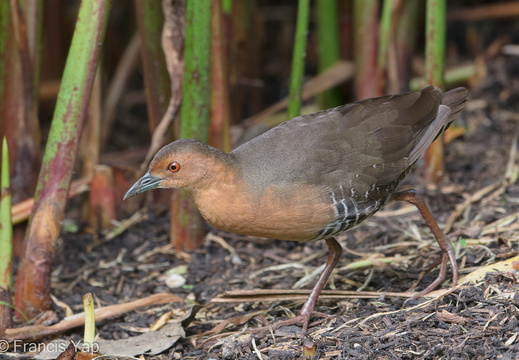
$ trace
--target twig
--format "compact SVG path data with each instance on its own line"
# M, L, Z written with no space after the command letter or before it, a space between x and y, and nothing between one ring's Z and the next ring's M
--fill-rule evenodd
M254 351L258 357L260 359L258 360L263 360L263 358L261 354L256 345L255 338L253 337L251 341Z
M64 319L58 323L50 326L37 325L11 329L7 329L3 337L6 341L36 339L66 331L84 324L85 318L84 313L80 313ZM162 293L149 296L145 298L125 303L107 306L96 310L95 315L96 320L99 321L109 318L115 317L133 310L146 306L162 304L173 302L181 302L185 301L175 295Z
M249 275L249 278L253 279L254 278L265 272L271 271L275 271L293 268L297 268L303 270L307 274L309 273L309 269L310 267L304 265L298 262L294 262L296 263L291 263L276 265L264 268L254 272Z
M244 263L243 262L239 256L236 250L226 242L223 238L212 233L208 233L205 238L206 241L210 241L214 242L222 247L228 251L231 255L231 259L232 263L236 265L240 265Z
M227 291L210 300L211 303L237 303L253 301L271 302L278 301L302 301L306 300L311 290L289 289L255 289L253 290L239 290ZM379 292L367 291L363 292L353 291L323 290L319 298L324 299L375 299L383 297L393 297L408 298L412 297L415 293L409 292ZM447 290L439 289L424 296L427 297L435 297Z
M132 215L131 217L125 220L121 221L117 227L111 231L105 236L104 240L99 243L94 245L97 246L111 240L132 226L142 221L147 220L147 212L145 209L141 209L141 210Z
M303 287L313 279L317 277L324 270L325 266L325 264L321 264L323 265L317 267L311 272L296 282L291 288L295 289Z

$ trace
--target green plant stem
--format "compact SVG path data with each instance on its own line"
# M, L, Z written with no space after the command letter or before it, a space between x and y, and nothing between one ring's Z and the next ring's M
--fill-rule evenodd
M337 0L319 0L316 2L317 24L319 66L319 73L321 73L340 60L340 42ZM329 108L337 106L342 103L339 88L334 88L325 92L318 97L319 104L321 108Z
M83 340L85 344L89 345L91 347L94 341L95 337L95 316L94 303L92 293L88 293L83 296L83 304L85 317L84 336Z
M209 117L210 105L210 67L211 45L211 1L187 0L186 7L184 65L184 72L182 92L183 96L182 100L180 134L180 138L193 138L206 143L208 142ZM170 239L176 248L187 250L197 248L202 244L205 230L204 222L189 194L184 191L176 190L173 196L171 211L171 218Z
M443 90L444 86L446 29L446 0L427 0L426 11L426 23L425 76L427 84L433 85ZM445 171L443 141L443 134L441 134L436 141L432 143L425 153L425 163L424 167L425 177L428 182L434 184L438 184L444 176Z
M426 31L425 66L426 80L428 85L432 85L443 89L444 85L445 59L446 35L446 0L427 0L426 17Z
M210 93L210 73L211 39L211 1L187 0L186 5L186 18L184 64L183 93L183 97L181 113L181 123L180 138L193 138L203 142L207 142L208 134Z
M233 5L232 0L216 0L222 2L221 6L224 13L229 14L232 12L232 7Z
M293 55L289 98L289 102L287 114L288 119L298 116L300 114L301 104L301 97L302 85L305 61L308 27L310 0L299 0L298 5L298 9L296 30Z
M0 186L1 190L0 207L0 287L8 291L12 288L12 266L13 244L13 236L11 210L10 178L8 146L5 136L2 142L2 151L1 176Z
M50 276L55 250L56 243L60 230L77 153L80 135L86 118L89 99L100 54L111 4L111 0L83 0L79 9L78 18L65 68L40 172L36 189L34 205L24 245L25 251L17 273L15 297L15 306L30 316L36 315L42 311L49 309L51 305L50 292Z

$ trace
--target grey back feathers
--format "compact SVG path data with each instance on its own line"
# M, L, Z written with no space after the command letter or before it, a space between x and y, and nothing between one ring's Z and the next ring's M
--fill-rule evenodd
M300 116L283 123L237 148L230 153L236 158L247 181L260 191L269 185L286 182L303 182L324 186L350 188L354 183L361 186L358 191L367 191L372 184L384 186L399 180L402 175L423 153L430 144L456 117L463 107L468 92L464 89L456 89L442 95L439 89L432 87L427 87L418 91L397 95L369 99L307 115Z

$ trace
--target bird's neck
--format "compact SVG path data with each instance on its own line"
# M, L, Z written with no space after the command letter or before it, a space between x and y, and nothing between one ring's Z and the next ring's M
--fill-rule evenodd
M241 176L241 172L234 156L224 152L212 147L210 156L208 156L204 162L206 176L194 186L188 190L196 201L197 199L205 197L209 194L219 193L221 197L228 194L229 188L234 186L234 184L238 183Z

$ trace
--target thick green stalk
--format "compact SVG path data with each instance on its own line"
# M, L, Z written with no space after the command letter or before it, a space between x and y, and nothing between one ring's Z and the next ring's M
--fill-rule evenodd
M211 1L186 0L186 16L183 91L183 97L181 113L181 123L180 138L193 138L203 142L207 142L208 135L210 92L210 67L211 45Z
M24 246L25 251L17 275L15 297L15 306L31 316L50 308L50 274L54 256L56 241L59 235L80 137L87 111L91 91L107 23L111 0L82 0L77 22L65 68L40 172L35 197L35 201Z
M292 67L289 97L289 103L287 113L288 120L300 114L302 85L306 53L310 1L308 0L299 0L298 7L296 30L292 63Z
M208 139L210 100L210 70L211 48L211 1L187 0L186 7L184 65L184 74L182 91L183 95L181 113L180 138L193 138L206 143ZM176 248L189 250L199 247L203 241L205 224L190 196L186 192L177 190L174 194L172 204L170 237Z
M445 59L446 35L446 0L427 0L426 15L426 33L425 76L427 84L436 86L443 89L444 85ZM443 138L442 134L427 150L425 156L425 164L424 168L427 181L434 184L438 184L444 176L445 169L444 162Z
M317 22L318 52L319 68L320 74L340 60L340 39L338 15L338 8L336 0L319 0L316 2ZM339 106L342 102L340 90L338 87L325 92L318 97L320 107L324 109Z
M429 85L433 85L440 88L444 87L445 56L446 40L446 0L427 0L426 17L426 35L425 64L426 80Z
M2 155L0 187L0 243L0 287L8 291L12 288L12 266L13 244L13 236L11 210L10 178L9 165L8 145L5 136L2 143Z

